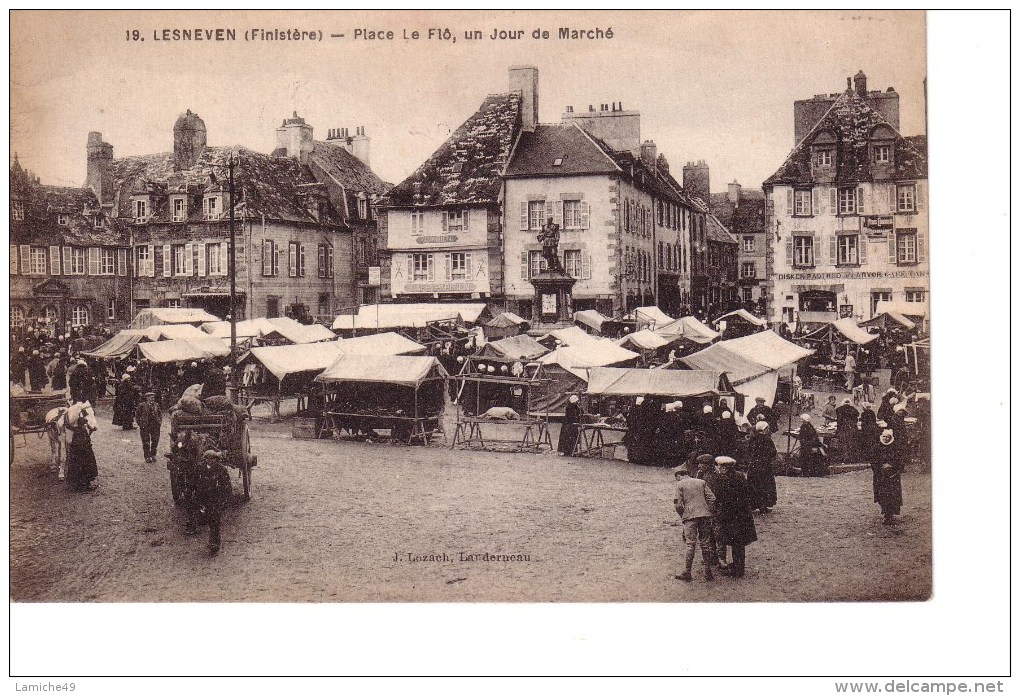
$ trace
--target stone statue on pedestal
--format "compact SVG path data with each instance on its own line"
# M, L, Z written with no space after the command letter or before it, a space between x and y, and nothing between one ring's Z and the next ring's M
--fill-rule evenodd
M538 240L543 244L543 256L546 262L548 271L563 273L564 271L558 252L558 246L560 234L560 226L554 223L552 217L548 217L546 225L538 232Z

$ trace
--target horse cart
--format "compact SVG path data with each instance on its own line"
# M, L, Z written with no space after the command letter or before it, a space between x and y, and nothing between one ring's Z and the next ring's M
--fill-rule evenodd
M24 393L10 395L10 458L13 463L15 447L15 437L21 435L26 445L28 434L36 433L41 439L47 432L50 424L45 417L51 410L68 407L68 401L66 395L62 393Z
M242 485L244 501L250 499L252 470L257 464L257 456L252 454L247 416L240 415L235 411L197 415L179 414L172 422L172 429L178 442L182 439L195 443L191 451L174 449L168 457L167 467L170 473L171 490L175 504L182 504L188 469L186 457L201 457L204 450L213 449L221 452L224 465L237 470Z

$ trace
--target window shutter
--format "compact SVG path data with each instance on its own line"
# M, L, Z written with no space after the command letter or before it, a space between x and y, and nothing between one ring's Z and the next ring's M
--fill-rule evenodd
M100 249L95 247L90 247L88 250L88 271L89 275L99 275L100 271Z
M272 241L268 240L263 240L263 247L262 270L263 276L270 276L272 273L273 250Z
M829 204L830 208L829 213L833 215L838 214L838 191L836 187L829 187Z
M834 235L829 235L829 263L832 265L837 265L838 260L837 241L837 237Z
M163 266L162 273L163 277L167 277L171 276L171 247L168 243L162 246L163 254Z
M414 260L412 254L406 254L406 279L405 283L414 282Z
M591 258L589 253L585 251L581 251L581 280L591 280Z
M921 189L920 185L914 185L914 199L915 211L920 212L922 209L922 204Z
M473 274L472 261L472 253L465 253L465 275L468 280L472 280L474 276Z
M299 254L298 267L298 274L300 277L304 277L306 273L306 249L305 245L301 244L298 247Z
M274 241L272 243L272 257L271 276L278 276L280 272L280 266L281 246Z
M520 208L520 230L529 230L529 225L528 204L526 201L522 201Z
M427 256L427 280L432 283L435 279L434 256L432 253Z
M887 187L887 204L888 208L887 212L891 214L896 212L897 208L897 190L895 184L889 184Z
M916 259L918 263L926 262L926 243L925 232L919 229L916 234Z
M225 276L229 276L229 268L230 260L228 257L228 242L221 242L220 247L221 269L218 275Z
M128 275L127 260L128 249L117 249L117 272L118 276L124 276Z
M60 246L49 246L50 268L50 273L53 275L61 275L60 256Z
M888 262L891 264L896 264L897 260L896 235L894 231L889 233L888 242Z
M470 216L471 212L470 209L463 209L463 225L462 229L466 232L470 229L469 226Z
M145 274L149 277L155 277L155 261L154 252L155 248L154 245L147 245L148 259L145 270Z
M787 210L786 211L788 215L792 215L794 211L794 193L792 188L786 191L786 206Z
M448 232L448 211L443 210L445 211L441 211L441 227L443 232Z
M583 229L589 229L589 204L585 201L580 201L580 213L581 217L580 226Z
M794 242L792 236L787 241L786 246L786 250L787 264L792 266L794 262Z
M207 272L207 258L209 254L209 245L203 242L197 244L198 249L197 258L197 274L200 278L206 276Z
M862 234L857 236L858 256L858 260L861 265L865 265L867 261L867 240L866 236Z
M30 245L20 245L19 247L21 263L21 274L28 275L30 270Z
M820 263L820 248L821 244L819 235L815 235L812 240L813 248L813 252L812 265L816 265Z
M319 278L325 278L325 245L319 244L317 248L317 270Z
M864 191L863 187L857 187L856 192L856 211L858 215L862 215L866 214L865 207L865 200Z
M520 275L520 279L525 280L529 279L529 255L527 251L522 251L520 256L521 270Z
M563 228L564 224L563 214L564 216L564 204L562 200L554 201L553 206L553 222Z
M812 188L811 191L812 215L816 215L816 216L820 214L820 201L821 193L818 188Z
M184 253L185 254L184 261L184 276L192 276L194 272L194 265L193 261L194 251L194 243L186 243Z
M10 274L18 274L18 245L10 245ZM67 253L65 247L65 255Z
M444 263L445 273L444 278L447 282L452 280L452 261L450 253L444 253Z
M290 277L296 277L297 273L297 254L296 245L292 243L288 243L288 254L287 254L289 274Z
M64 246L62 248L63 266L64 274L69 275L75 275L74 270L72 267L72 251L71 247ZM16 262L16 249L12 247L12 272L16 272L15 268Z

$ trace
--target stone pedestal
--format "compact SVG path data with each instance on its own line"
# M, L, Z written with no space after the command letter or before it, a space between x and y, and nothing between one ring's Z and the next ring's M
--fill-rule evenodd
M551 323L572 320L572 309L571 292L576 279L560 271L544 271L530 279L535 289L535 299L533 304L532 323Z

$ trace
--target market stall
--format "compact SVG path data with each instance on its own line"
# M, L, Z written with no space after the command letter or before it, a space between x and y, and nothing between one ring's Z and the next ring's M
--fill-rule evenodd
M467 357L454 379L457 384L457 420L452 446L473 449L494 449L502 451L537 451L545 447L552 448L548 428L548 414L536 413L532 405L533 394L547 381L542 377L543 365L538 362L527 362L514 358L481 354Z
M482 357L493 357L511 360L523 360L527 361L536 359L549 352L547 348L530 336L523 334L489 342L481 348L478 355Z
M707 344L719 338L720 334L693 316L687 316L660 326L654 330L657 335L671 342L681 338L700 344Z
M631 404L637 396L662 401L683 400L684 410L692 414L700 413L704 404L714 405L722 397L732 399L736 394L726 374L716 370L657 370L595 367L589 370L587 386L582 401L583 410L586 415L579 426L578 451L579 456L603 456L622 443L627 429L615 416L625 410L621 403ZM697 445L698 434L692 431L693 445Z
M551 350L558 347L569 346L577 346L593 342L604 340L589 334L577 326L570 326L553 330L538 338L537 341Z
M563 346L538 359L543 366L543 377L549 381L536 390L531 406L534 412L562 416L565 410L565 406L571 394L580 394L586 391L588 368L608 366L632 366L641 358L638 354L615 345L612 341L605 339L589 339L588 341L571 346Z
M320 436L327 433L337 440L345 433L375 439L378 430L390 430L390 439L410 444L416 441L426 445L433 435L442 432L442 415L445 403L444 390L448 374L436 358L425 356L381 356L344 354L338 357L314 380L322 386L322 425Z
M175 324L190 324L197 327L205 323L219 321L219 318L201 309L191 308L149 308L140 310L131 323L131 329L143 329L158 325Z
M625 326L623 322L612 319L595 310L582 310L574 313L574 317L575 325L593 335L612 338L620 338L625 332Z
M484 331L486 338L490 341L518 335L525 334L531 325L523 318L511 312L504 312L484 324Z
M647 306L637 308L627 315L626 319L634 321L638 329L647 329L654 330L673 323L675 319L669 316L656 306Z
M643 329L635 333L627 335L615 341L616 345L640 354L643 364L648 365L664 357L665 350L672 344L649 329Z
M853 319L844 318L830 323L803 337L803 340L820 349L815 353L819 359L811 364L811 380L813 385L818 386L827 385L831 386L845 380L844 367L848 356L852 355L857 366L855 372L869 374L875 367L875 357L867 347L879 338L878 334L872 334L859 327Z
M724 372L737 393L745 398L736 400L735 411L745 416L747 411L754 407L756 398L763 397L767 406L772 407L775 401L779 377L779 370L768 367L728 349L727 342L723 341L677 360L676 367L694 370L704 370Z
M743 309L739 309L720 316L713 322L723 337L728 339L736 338L767 329L769 323L765 319L758 317Z

